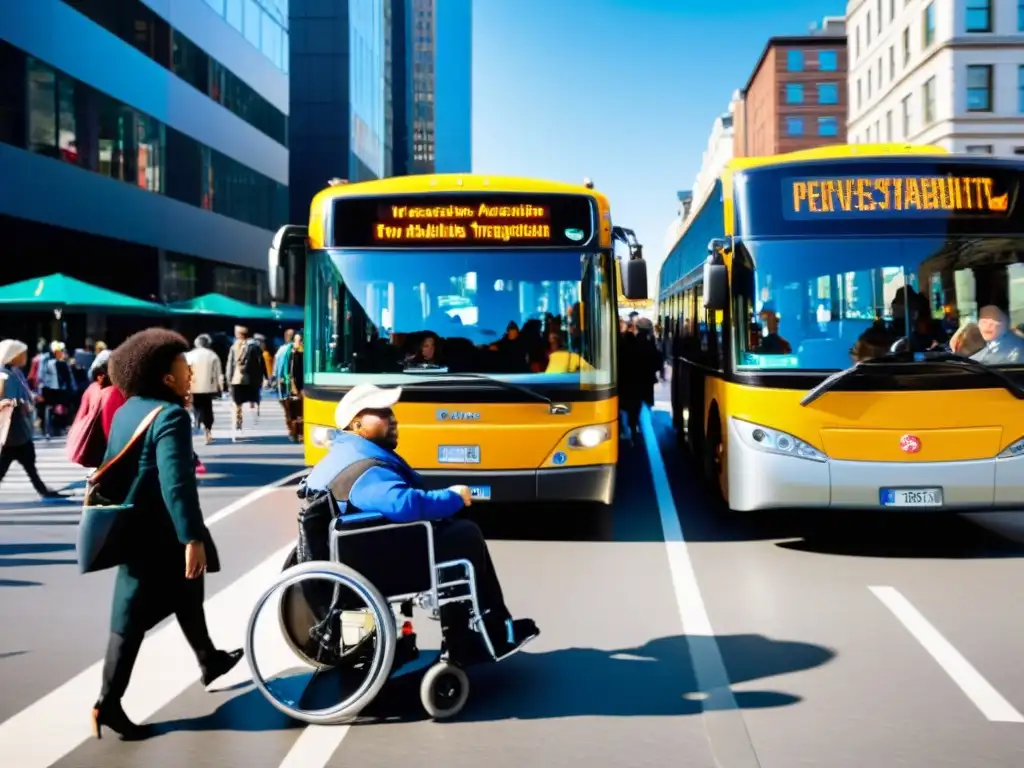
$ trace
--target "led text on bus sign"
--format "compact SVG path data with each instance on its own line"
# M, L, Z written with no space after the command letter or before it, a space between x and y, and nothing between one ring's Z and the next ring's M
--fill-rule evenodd
M548 207L525 203L510 205L494 205L483 202L477 205L415 206L405 205L389 205L390 216L386 220L374 222L373 237L378 244L395 243L463 242L480 244L522 242L542 242L551 240L550 211Z
M911 214L945 214L968 215L1007 214L1009 194L1006 190L998 191L994 179L987 177L952 175L936 176L856 177L800 179L789 180L790 188L789 214L802 218L824 218L833 215L876 213Z

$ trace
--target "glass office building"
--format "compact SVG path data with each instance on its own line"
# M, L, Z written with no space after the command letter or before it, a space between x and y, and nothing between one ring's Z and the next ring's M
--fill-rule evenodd
M472 90L472 0L402 0L404 17L396 21L405 41L405 55L400 76L403 81L404 101L397 116L396 165L399 173L458 173L471 171L472 139L471 134Z
M266 303L265 259L273 231L287 219L289 106L287 0L36 0L0 3L0 219L5 283L60 272L141 298L175 301L214 291L252 302Z

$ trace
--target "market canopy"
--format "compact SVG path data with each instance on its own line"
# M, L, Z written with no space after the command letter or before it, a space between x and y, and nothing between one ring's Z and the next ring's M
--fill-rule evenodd
M287 323L303 323L304 319L304 308L298 305L284 304L278 303L271 310L278 322Z
M271 308L254 305L217 293L210 293L189 300L170 304L169 307L172 313L177 314L228 317L237 319L278 321Z
M66 312L98 312L110 314L145 315L165 315L167 311L164 306L93 285L58 272L49 276L22 281L0 287L0 310L11 311L37 311L60 310Z

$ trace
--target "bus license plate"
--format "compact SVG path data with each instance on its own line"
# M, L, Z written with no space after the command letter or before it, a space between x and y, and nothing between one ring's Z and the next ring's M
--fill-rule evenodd
M491 499L491 490L490 486L469 486L472 500L486 501Z
M942 488L917 488L915 489L881 489L880 494L881 504L886 507L913 508L941 507L943 503Z
M480 450L479 446L439 446L438 451L438 463L447 464L480 464Z

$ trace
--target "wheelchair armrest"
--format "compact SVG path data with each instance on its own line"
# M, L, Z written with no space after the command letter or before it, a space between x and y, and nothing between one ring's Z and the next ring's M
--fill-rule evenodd
M384 515L378 512L358 512L345 515L340 515L336 520L335 527L340 530L356 530L383 526L391 523Z

